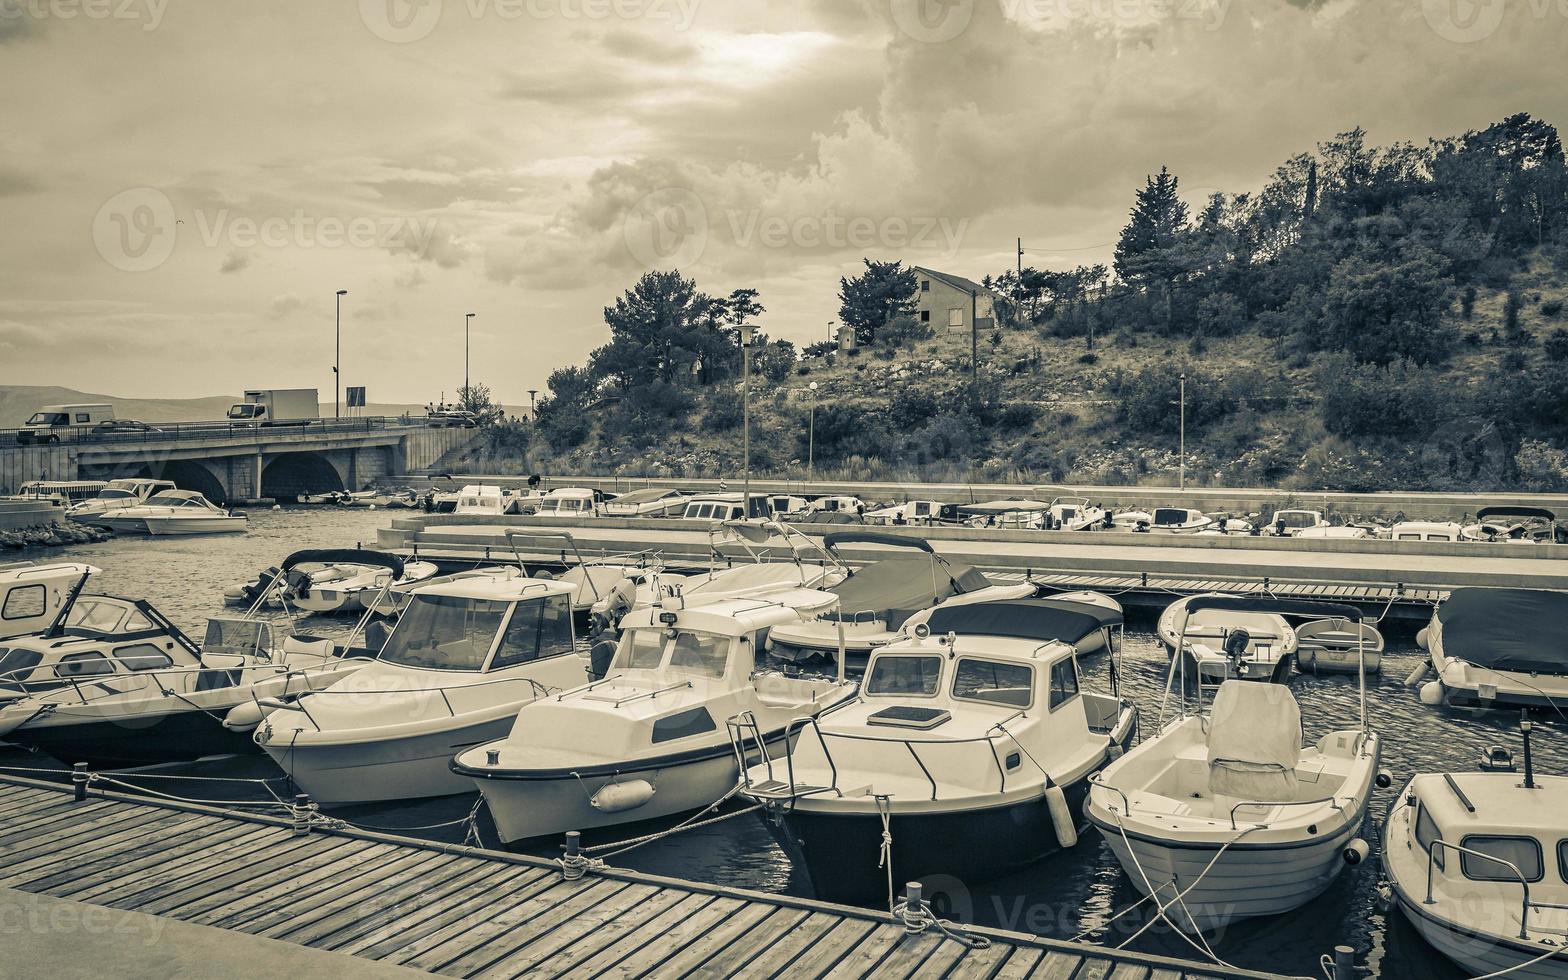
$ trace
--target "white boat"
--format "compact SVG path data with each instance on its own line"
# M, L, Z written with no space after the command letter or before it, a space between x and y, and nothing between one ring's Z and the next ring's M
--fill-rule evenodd
M1394 541L1423 541L1456 542L1464 540L1463 534L1464 528L1456 522L1402 521L1392 525L1389 531L1389 538Z
M976 527L1028 530L1041 529L1051 506L1048 502L1018 498L958 506L958 514L969 526Z
M1112 514L1112 529L1125 532L1147 533L1153 525L1154 515L1150 512L1139 510L1117 511Z
M112 480L92 498L69 506L66 510L67 517L80 523L95 523L94 519L111 512L143 504L158 493L178 489L174 483L164 480L132 478Z
M1400 791L1384 823L1381 860L1391 896L1409 922L1428 943L1471 975L1546 980L1568 979L1568 843L1563 816L1568 810L1568 777L1535 775L1528 746L1528 721L1524 778L1513 772L1416 774Z
M519 527L507 529L504 534L518 567L526 568L526 562L518 547L519 540L538 539L553 542L564 542L564 547L559 547L560 562L568 566L554 579L573 587L572 609L579 616L589 615L597 607L606 605L623 580L659 566L659 556L651 551L584 558L571 532L552 528ZM557 550L555 545L546 550Z
M604 503L600 508L605 517L679 517L684 511L689 495L674 489L648 487L630 491Z
M1436 609L1423 635L1436 678L1421 688L1421 701L1430 704L1445 702L1455 706L1514 709L1531 708L1557 712L1568 703L1568 593L1547 590L1464 588L1453 591Z
M499 580L527 577L522 568L511 566L485 566L444 574L433 574L428 577L410 579L406 573L403 578L394 580L386 589L360 594L360 607L387 617L400 615L412 599L414 592L420 588L475 578ZM428 563L405 563L405 570ZM432 571L439 572L435 565L431 565Z
M112 511L98 517L94 522L119 534L142 533L153 535L192 535L218 533L244 533L247 529L247 518L243 513L227 511L214 505L198 492L183 490L167 490L155 495L142 504Z
M1287 686L1224 681L1206 712L1202 685L1190 710L1185 677L1180 678L1181 713L1166 724L1164 706L1155 733L1107 767L1093 783L1084 812L1101 833L1135 888L1154 901L1160 914L1182 931L1207 931L1240 919L1285 913L1303 907L1327 888L1345 865L1347 853L1364 855L1364 845L1351 847L1363 825L1378 772L1380 737L1367 727L1364 673L1360 682L1361 727L1330 732L1303 749L1300 709ZM1207 602L1235 611L1284 609L1296 614L1361 621L1356 607L1260 598L1213 598ZM1165 689L1167 702L1184 668L1173 660Z
M439 570L434 563L419 561L404 561L396 555L364 549L324 549L298 552L289 556L281 567L282 576L288 586L283 599L304 613L362 612L371 607L384 608L393 589L402 587L405 591L435 576Z
M1053 529L1077 531L1098 529L1106 525L1107 512L1104 508L1091 503L1088 498L1078 497L1059 497L1052 500L1047 512Z
M1151 533L1195 534L1208 528L1214 523L1211 518L1199 511L1187 508L1161 507L1154 510L1148 529Z
M598 491L586 488L556 488L540 498L532 516L537 518L556 519L586 519L598 516L600 495Z
M1270 520L1263 528L1263 535L1281 537L1298 536L1307 530L1330 527L1329 523L1320 511L1295 509L1282 509L1274 512Z
M1385 640L1372 623L1330 618L1313 620L1296 624L1294 628L1297 637L1296 666L1302 673L1355 673L1363 667L1367 673L1380 673Z
M815 522L821 515L842 513L858 517L863 515L867 509L866 505L860 498L847 495L830 495L818 497L811 501L806 512L801 516L800 520L808 523Z
M476 576L417 589L375 660L356 675L291 701L262 700L266 715L253 735L256 743L317 803L333 805L456 795L474 790L471 781L450 771L451 757L465 748L505 736L521 707L538 697L577 687L587 681L586 662L575 649L571 604L574 587L558 582L524 578Z
M1162 613L1157 622L1157 633L1170 652L1181 651L1204 683L1215 684L1226 678L1283 682L1288 680L1299 641L1296 632L1281 614L1263 606L1246 605L1234 606L1214 600L1234 600L1238 597L1217 593L1209 593L1173 601Z
M1196 533L1205 536L1230 536L1253 535L1256 530L1254 524L1247 520L1223 515L1215 515L1208 526Z
M810 507L810 501L806 498L801 496L788 494L774 494L767 499L772 516L783 518L796 518L805 513Z
M1464 540L1490 543L1537 544L1565 543L1568 539L1568 532L1559 526L1554 512L1541 508L1506 506L1480 508L1476 515L1476 521L1463 527L1460 534Z
M741 795L765 805L765 822L792 860L806 871L820 899L861 904L890 903L890 886L908 881L956 880L969 886L1020 868L1076 841L1075 814L1090 777L1130 743L1136 726L1136 707L1114 694L1082 691L1076 654L1070 645L1050 639L1058 614L1042 600L1020 599L939 608L910 636L874 652L858 699L805 725L789 750L772 751L747 769Z
M1356 525L1328 525L1305 528L1294 535L1306 539L1327 539L1360 540L1368 539L1376 536L1366 526Z
M41 631L55 621L75 590L79 590L89 576L101 570L93 566L74 562L42 564L23 563L0 565L0 640Z
M662 820L710 806L734 789L739 776L738 751L732 747L728 719L746 718L741 752L753 757L760 743L780 748L802 723L854 697L856 685L843 679L790 677L759 668L762 641L770 629L800 619L799 609L833 599L821 594L815 599L732 599L695 608L682 608L676 603L634 613L622 620L622 635L606 676L584 687L523 706L507 737L459 752L452 763L453 772L471 778L485 798L501 839L508 844Z
M772 657L789 662L833 661L841 647L846 653L846 670L861 672L874 649L893 641L911 617L934 606L1036 596L1041 590L1031 582L1003 586L993 585L984 574L968 566L947 562L924 539L874 532L832 532L823 538L824 547L837 556L840 545L857 543L896 548L902 552L850 571L847 578L830 588L840 601L814 619L776 625L769 633L766 648Z
M511 512L513 503L499 486L476 484L464 486L458 493L453 512L459 515L482 516L503 516Z
M913 500L868 511L863 515L866 524L905 525L916 525L955 524L959 523L958 505L931 500Z
M679 516L682 520L699 520L713 522L717 524L747 519L741 493L722 492L696 495L688 498L684 509ZM754 492L751 496L751 517L765 517L774 514L769 496ZM797 516L802 516L810 510L809 505L806 510L797 512Z

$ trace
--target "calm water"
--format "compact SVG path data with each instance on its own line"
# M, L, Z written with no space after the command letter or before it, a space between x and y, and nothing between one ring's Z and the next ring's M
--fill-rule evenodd
M294 508L251 512L252 530L245 536L158 540L129 538L27 557L85 559L104 570L93 582L93 590L149 599L199 639L205 617L222 609L222 589L306 547L373 546L377 530L397 512ZM1219 955L1236 966L1319 977L1318 956L1348 942L1379 978L1461 977L1460 971L1428 949L1398 913L1382 913L1375 906L1376 861L1346 871L1316 903L1291 915L1241 923L1210 939ZM1075 848L958 898L956 918L1066 939L1077 937L1116 946L1144 925L1141 909L1113 923L1110 916L1138 899L1102 838L1090 830ZM1384 738L1384 766L1394 774L1396 787L1415 771L1469 770L1489 745L1502 744L1518 755L1517 718L1511 715L1424 708L1402 682L1421 657L1409 634L1393 627L1383 675L1370 695L1371 721ZM754 816L744 815L720 824L659 841L616 859L617 864L647 872L805 896L811 891ZM1167 658L1152 634L1152 621L1129 622L1122 690L1139 701L1147 731L1158 714ZM1292 681L1310 737L1358 724L1354 678L1301 676ZM393 831L461 818L472 805L472 797L358 809L345 815L355 822ZM267 778L279 775L265 757L209 760L165 771L210 776ZM1563 723L1550 722L1537 728L1536 759L1542 772L1568 773ZM1197 956L1185 940L1156 924L1134 941L1137 949L1186 958ZM0 748L0 765L52 765L47 759ZM304 621L312 632L348 631L347 621L318 618ZM409 832L453 841L462 837L460 828ZM247 793L245 785L220 786L201 782L204 792ZM1388 789L1375 798L1372 811L1380 817L1394 791ZM1091 682L1103 679L1101 662L1092 659L1085 668Z

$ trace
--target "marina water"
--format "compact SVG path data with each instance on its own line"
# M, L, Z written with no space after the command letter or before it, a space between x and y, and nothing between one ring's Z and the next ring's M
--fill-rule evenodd
M38 560L83 560L104 569L88 590L148 599L199 640L206 616L222 611L222 592L303 548L369 546L392 515L384 511L302 507L252 511L249 535L156 540L125 538L65 550L5 556ZM944 913L955 919L1064 939L1078 938L1112 947L1129 940L1142 951L1200 960L1206 957L1163 923L1149 924L1147 904L1112 919L1140 898L1097 833L1089 831L1074 848L999 880L966 888L951 882L928 883L956 896ZM1375 978L1458 978L1458 969L1426 946L1399 914L1378 909L1376 859L1347 871L1316 901L1288 915L1241 922L1207 938L1219 956L1237 967L1319 977L1318 957L1339 944L1352 944ZM1407 626L1390 625L1383 674L1371 676L1370 721L1384 738L1383 766L1393 774L1396 790L1415 771L1471 770L1490 746L1499 744L1520 757L1517 715L1424 707L1402 681L1423 657ZM754 815L747 814L651 843L614 859L617 865L657 874L765 891L810 895L810 884L790 864ZM359 826L454 842L463 839L462 819L474 804L472 797L360 807L336 814ZM1151 731L1159 716L1168 660L1147 616L1128 619L1121 691L1139 703L1143 732ZM219 758L160 768L160 772L213 778L182 785L178 793L212 799L267 799L260 784L216 780L276 778L280 774L264 756ZM1297 675L1290 684L1301 705L1307 739L1358 723L1355 677ZM1568 723L1542 718L1534 742L1536 768L1543 773L1568 774ZM0 766L55 768L56 760L0 747ZM302 630L325 635L347 633L347 618L314 617L300 620ZM1105 656L1087 658L1082 668L1086 685L1108 684ZM1371 811L1380 820L1395 790L1380 790ZM496 840L483 816L479 825L488 845Z

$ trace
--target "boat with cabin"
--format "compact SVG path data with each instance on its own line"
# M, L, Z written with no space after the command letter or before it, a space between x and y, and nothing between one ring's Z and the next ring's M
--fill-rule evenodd
M1307 530L1328 527L1329 523L1320 511L1297 509L1279 509L1273 513L1268 523L1263 526L1262 534L1266 536L1288 537L1300 535Z
M1462 527L1461 536L1466 541L1518 544L1554 544L1568 543L1568 530L1560 526L1554 512L1543 508L1511 506L1495 506L1478 509L1475 522Z
M1103 507L1093 504L1085 497L1058 497L1052 500L1046 513L1050 520L1051 529L1077 531L1102 529L1107 523L1107 512Z
M532 516L538 518L571 520L599 517L599 508L602 495L599 491L587 488L565 487L551 490L540 498Z
M665 488L645 487L625 493L605 502L600 508L604 516L628 518L654 518L677 517L683 514L690 495L678 490Z
M95 519L94 523L120 534L137 533L159 536L177 536L219 533L245 533L248 523L244 512L226 510L215 505L199 492L184 490L166 490L152 496L144 503L108 512Z
M1188 508L1162 507L1153 511L1148 527L1150 533L1189 534L1196 534L1212 526L1214 522L1211 518L1198 510Z
M1048 502L1018 498L961 505L957 509L960 518L971 527L978 527L1025 530L1037 530L1042 528L1051 506Z
M110 480L94 497L66 507L66 516L77 523L95 524L97 518L105 514L145 503L152 497L162 492L179 489L173 482L165 480L134 478Z
M911 500L907 502L869 510L862 516L866 524L933 526L937 524L954 525L959 523L958 505L931 500Z
M1435 678L1421 688L1421 700L1429 705L1445 703L1453 706L1544 710L1557 714L1568 706L1568 592L1506 588L1460 588L1452 591L1435 609L1431 621L1417 638L1426 646Z
M0 640L38 632L48 628L67 605L74 592L79 590L89 576L100 573L100 569L83 563L67 562L40 564L19 562L0 565Z

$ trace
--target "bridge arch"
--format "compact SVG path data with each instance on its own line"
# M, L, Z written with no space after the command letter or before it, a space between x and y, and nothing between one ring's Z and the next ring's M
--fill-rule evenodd
M262 469L260 495L277 499L297 498L301 495L346 490L344 478L337 465L324 453L306 451L283 453L269 458Z
M170 460L163 464L160 478L174 482L179 488L200 492L210 501L221 504L228 501L229 493L222 479L200 460Z

